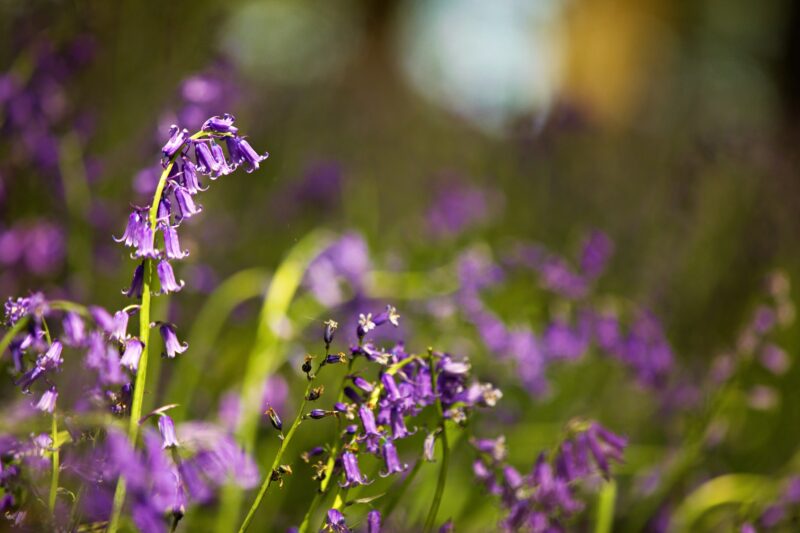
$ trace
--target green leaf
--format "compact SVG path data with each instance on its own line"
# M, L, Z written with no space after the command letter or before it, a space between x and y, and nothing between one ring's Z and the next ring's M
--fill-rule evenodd
M333 240L333 234L323 230L317 230L306 236L291 249L284 260L278 267L266 292L259 317L256 339L247 359L241 393L241 417L237 437L244 449L250 451L254 449L259 419L263 384L270 374L276 370L285 359L285 355L279 350L282 340L277 332L283 321L288 319L289 308L309 265ZM237 522L241 506L242 494L241 490L232 485L224 489L216 526L216 531L229 531L232 523Z
M260 296L263 292L270 274L264 269L254 268L241 271L224 280L211 294L199 312L187 337L191 350L191 357L178 358L176 371L174 372L166 398L180 405L171 414L178 422L185 418L198 383L217 339L225 324L225 320L237 306L246 301Z
M349 506L357 504L367 504L380 498L384 496L386 493L381 493L376 495L365 497L355 499L347 501L344 505Z
M729 474L712 479L704 483L687 496L676 510L673 517L675 530L680 531L691 530L696 521L713 508L724 505L737 504L764 504L774 499L778 492L778 484L768 477L750 474Z

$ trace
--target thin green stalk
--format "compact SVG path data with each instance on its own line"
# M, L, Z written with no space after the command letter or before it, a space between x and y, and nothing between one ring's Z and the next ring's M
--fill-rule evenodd
M51 480L48 504L51 512L55 510L59 481L60 465L60 446L58 442L58 437L57 416L55 411L52 416L51 431L52 446L53 448L51 462Z
M51 419L51 444L52 448L51 455L51 480L48 504L50 511L54 512L59 481L60 464L60 455L58 443L57 416L54 409ZM52 344L52 339L48 325L43 316L42 318L42 325L46 340L48 344Z
M310 378L297 414L288 432L283 439L280 447L274 459L270 470L266 475L264 480L246 516L239 529L239 533L244 533L250 525L269 487L275 479L274 475L278 472L284 453L297 429L304 419L306 406L308 401L308 396L312 388L316 375L311 380ZM317 373L322 367L322 363L318 368Z
M138 436L139 422L142 415L142 408L146 383L149 351L151 298L151 289L153 282L153 265L151 259L145 258L143 262L143 284L141 302L139 309L139 340L144 344L136 375L130 413L128 432L130 442L135 448ZM177 158L181 154L180 149L170 160L163 170L156 188L149 210L148 223L155 239L159 205L168 178ZM112 513L107 532L115 533L118 528L126 491L124 478L120 477L117 483L114 497ZM195 140L209 135L204 132L197 132L189 140Z
M439 473L437 485L433 500L425 523L424 531L432 531L435 526L437 516L444 490L449 462L449 451L445 420L442 404L437 389L437 381L436 362L434 356L433 351L429 350L430 371L431 375L433 396L436 398L436 407L440 420L442 452L442 461Z

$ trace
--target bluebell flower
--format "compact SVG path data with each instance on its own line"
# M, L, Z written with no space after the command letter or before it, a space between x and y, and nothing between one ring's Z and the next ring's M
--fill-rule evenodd
M137 247L139 244L144 226L147 224L147 220L140 209L135 209L129 216L128 223L122 236L118 238L114 237L114 241L121 243L128 247Z
M63 340L67 345L75 347L82 346L86 338L86 330L84 321L76 312L67 312L62 322L64 333Z
M197 169L200 173L212 175L217 175L220 171L220 165L213 155L211 150L208 144L204 142L197 142L195 145L195 154L197 162Z
M367 517L367 522L366 533L380 533L381 529L381 513L377 509L373 509L368 512Z
M182 159L181 164L182 184L191 195L195 195L199 192L205 191L209 187L202 188L199 182L198 175L198 171L196 166L189 158L184 156Z
M397 312L396 308L390 305L387 305L385 311L381 313L374 317L373 322L375 326L380 326L386 322L390 322L393 326L398 327L399 325L399 320L400 316Z
M202 206L196 205L191 195L187 189L179 185L173 185L173 191L177 204L181 221L185 219L188 219L202 211Z
M170 138L162 148L162 153L165 160L169 160L173 156L184 146L189 136L188 130L179 128L177 125L172 125L170 129Z
M351 531L347 525L344 517L340 511L336 509L330 509L327 513L325 522L321 531L333 533L348 533Z
M361 473L359 468L357 456L354 453L347 451L342 454L341 458L345 476L345 482L340 484L343 488L367 484L367 480Z
M56 403L58 397L58 393L55 386L50 386L42 395L36 405L36 408L44 412L53 413L55 409Z
M166 223L162 223L158 225L162 233L164 240L164 245L166 257L173 260L179 260L189 255L189 251L181 249L179 238L175 227Z
M126 311L120 310L113 315L113 327L109 333L111 338L121 341L127 338L127 331L129 316Z
M374 385L360 376L355 375L351 377L353 384L361 390L368 393L374 390Z
M184 353L188 348L188 343L185 342L181 343L178 339L176 332L176 328L174 324L166 323L161 323L159 326L159 330L165 346L165 356L169 358L173 358L178 354Z
M208 131L216 133L225 133L236 134L239 130L233 124L236 118L230 114L226 113L221 116L215 116L210 118L203 124L202 129L204 131Z
M166 449L167 448L178 447L179 443L175 431L174 422L169 416L161 412L158 418L158 428L163 441L162 448Z
M139 339L132 337L126 340L123 354L120 360L120 364L135 373L137 371L140 358L143 352L144 345Z
M122 293L130 298L140 299L142 296L144 280L144 271L143 264L140 263L135 269L131 283L128 289L123 289Z
M183 288L185 284L183 280L177 282L171 265L167 260L162 260L158 263L157 272L161 287L161 292L167 294L177 292Z
M136 252L134 254L134 258L148 258L152 259L160 257L160 251L155 248L154 239L154 233L148 222L142 226Z
M396 473L404 472L408 467L408 465L400 462L396 448L394 444L391 440L387 440L383 447L383 454L385 465L385 471L379 474L383 477Z

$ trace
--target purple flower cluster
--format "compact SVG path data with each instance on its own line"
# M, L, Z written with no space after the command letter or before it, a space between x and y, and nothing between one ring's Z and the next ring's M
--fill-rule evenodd
M220 115L236 101L238 92L233 78L234 74L233 69L225 61L219 63L201 72L190 76L181 82L178 91L178 102L177 111L169 111L162 114L159 119L155 139L160 144L163 131L169 129L171 124L200 124L209 116ZM161 169L156 166L141 170L134 179L134 190L142 195L151 194L157 183Z
M575 422L570 426L569 437L562 441L554 454L540 454L529 474L524 475L506 462L505 438L474 440L473 445L480 454L473 464L474 474L490 493L499 497L507 514L501 525L507 531L557 532L569 530L569 520L584 507L577 489L582 485L590 485L592 480L600 477L609 479L612 462L621 462L628 441L595 423Z
M0 263L8 272L12 269L28 272L38 276L52 274L62 265L65 252L63 231L57 226L42 219L29 224L18 224L5 229L0 229Z
M83 316L75 310L67 310L56 305L51 305L39 292L27 297L8 300L5 305L5 323L11 327L25 319L24 326L9 344L17 384L25 394L31 394L35 388L41 391L40 399L34 405L41 411L52 413L55 409L59 394L55 379L64 362L63 352L65 348L84 352L84 365L96 373L96 381L90 387L91 397L97 400L106 399L113 412L122 412L125 408L124 394L115 387L128 382L120 365L119 355L125 344L128 315L124 310L113 316L101 308L94 307Z
M72 112L67 94L67 82L75 73L89 62L93 54L94 44L90 37L84 35L60 47L51 41L41 40L33 43L22 53L33 67L29 73L21 67L0 74L0 130L4 138L11 141L11 152L3 161L20 168L33 164L42 174L57 177L59 165L59 129L65 128ZM70 126L86 137L91 129L91 123L85 115L78 117Z
M485 346L493 355L515 361L522 384L536 396L548 392L547 368L552 362L578 360L593 347L630 368L639 383L645 387L662 388L666 383L673 365L672 350L657 320L650 313L637 309L628 327L610 310L595 305L589 298L593 284L605 269L613 248L610 239L605 234L596 231L589 234L582 247L579 269L572 269L566 260L538 245L520 246L499 265L493 262L486 251L471 248L462 254L458 263L460 288L455 297L456 305L476 328ZM571 311L552 316L537 335L530 326L509 326L482 301L482 292L496 286L519 270L534 270L543 288L566 301L562 307Z
M497 192L470 185L452 179L440 185L435 191L433 201L426 214L426 221L429 232L435 238L450 238L455 237L489 219L496 204L501 204L502 197Z
M28 513L25 509L26 491L30 490L31 481L41 476L50 465L48 452L52 445L51 437L42 433L23 440L10 435L0 435L0 487L3 493L0 497L0 511L12 526L19 527L26 523Z
M87 468L87 481L101 484L91 484L92 491L85 503L87 514L95 520L107 520L111 495L108 491L120 476L125 477L133 521L141 531L166 532L171 523L177 523L185 514L187 505L193 502L203 504L211 502L216 489L231 481L244 488L251 488L258 482L258 472L252 460L242 452L232 438L209 424L188 423L179 429L182 441L191 441L191 446L180 446L170 418L159 413L158 420L161 437L152 430L145 431L143 436L145 447L141 452L133 449L127 437L115 430L109 430L103 446L96 451Z
M332 447L318 447L303 454L305 461L315 460L314 469L318 474L325 471L325 463L330 454L335 466L332 475L340 476L339 485L344 488L371 484L370 480L361 471L358 458L364 454L372 454L384 463L379 475L384 477L405 472L409 466L399 458L396 442L415 434L419 430L412 422L425 408L436 404L441 406L443 419L458 424L465 424L472 410L479 407L493 407L502 396L501 392L490 384L471 380L469 361L456 359L450 354L432 351L425 355L409 353L401 342L386 350L376 345L367 338L370 332L386 324L398 325L399 314L389 305L382 313L360 315L356 331L360 343L350 348L350 359L343 354L332 358L328 357L323 365L363 359L367 367L349 375L343 390L344 401L336 402L331 410L315 409L305 416L312 419L336 416L346 424L340 438ZM329 512L325 528L331 531L349 531L339 510L334 509ZM421 455L432 456L438 430L428 434ZM379 371L374 381L366 377L370 365ZM325 340L328 348L332 339L326 326ZM370 515L375 524L379 524L380 514ZM310 374L310 365L306 365L303 370Z
M371 267L368 247L362 236L356 233L349 233L344 235L322 252L309 266L305 275L304 284L319 302L328 307L336 306L351 298L358 298L364 290L364 279ZM345 292L348 287L350 292Z
M176 279L171 262L185 258L189 252L181 247L177 230L182 223L201 212L202 208L195 200L197 193L207 190L200 183L201 175L213 180L232 172L240 166L252 173L267 156L257 153L244 137L238 136L232 115L226 114L208 119L203 125L202 134L190 138L188 131L172 125L169 139L162 148L162 166L169 171L159 200L155 224L150 219L150 207L135 207L129 216L124 233L115 240L134 249L132 257L143 260L135 269L131 285L122 293L135 298L141 297L144 278L144 260L158 260L156 270L162 293L179 292L184 286L184 282ZM181 351L168 349L167 354L172 357ZM160 330L165 333L163 325Z

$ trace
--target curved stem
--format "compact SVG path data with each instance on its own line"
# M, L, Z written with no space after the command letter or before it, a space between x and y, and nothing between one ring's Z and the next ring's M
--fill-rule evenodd
M437 387L437 379L436 364L433 351L429 350L430 369L432 384L432 389L436 402L436 406L440 419L442 451L442 462L438 478L436 490L431 505L425 524L424 531L431 531L435 528L436 519L444 490L449 462L449 451L445 420L441 399L438 394Z

